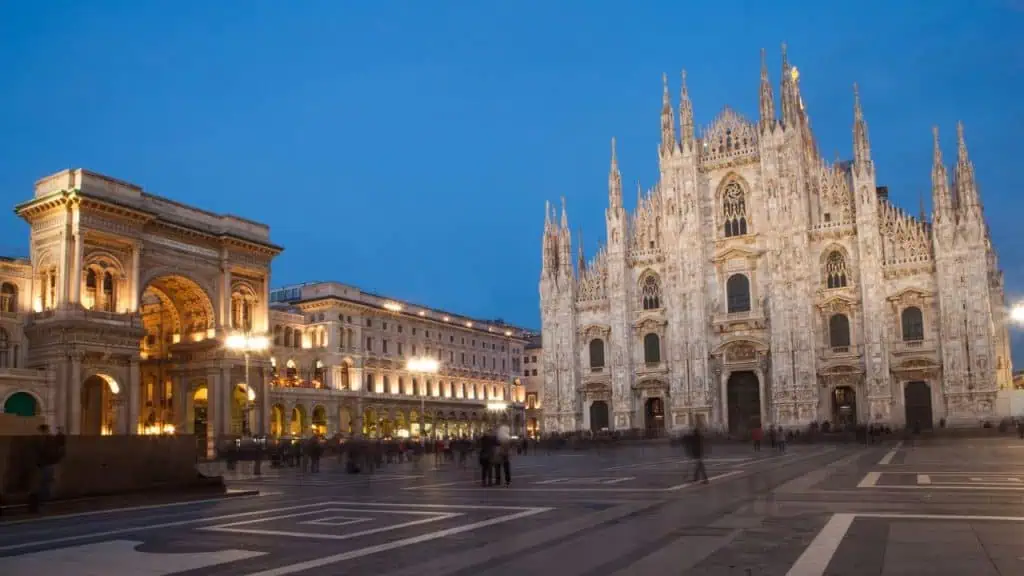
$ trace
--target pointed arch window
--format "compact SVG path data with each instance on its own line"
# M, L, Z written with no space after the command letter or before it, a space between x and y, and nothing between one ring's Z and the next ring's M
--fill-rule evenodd
M13 313L17 311L17 289L15 285L11 283L3 283L0 287L0 312Z
M830 346L833 350L840 349L838 350L848 349L850 345L850 325L848 317L844 314L838 313L831 316L829 320L829 336Z
M745 199L745 193L742 187L737 181L733 180L728 183L725 187L722 193L724 230L724 236L731 237L745 235L747 234L747 213Z
M923 315L921 309L915 306L911 306L904 309L901 314L902 339L905 341L920 341L924 339Z
M658 277L654 273L646 275L641 284L642 308L645 310L655 310L661 308L660 295L660 285Z
M593 371L599 371L604 368L605 364L604 351L604 343L602 339L598 338L593 338L589 344L589 360L590 366Z
M727 313L746 312L751 310L751 300L749 280L745 274L733 274L727 281L726 287L727 293Z
M644 362L649 365L661 363L660 354L660 339L657 333L649 333L644 336L643 344L644 348Z
M848 286L848 269L846 259L842 252L834 250L827 256L825 267L825 284L827 289L842 288Z

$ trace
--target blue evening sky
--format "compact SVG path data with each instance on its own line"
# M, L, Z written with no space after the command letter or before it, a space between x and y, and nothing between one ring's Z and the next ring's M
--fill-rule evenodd
M773 82L778 83L780 42L787 41L823 155L851 156L852 82L859 82L880 180L899 204L916 214L930 190L931 125L940 125L947 161L955 158L955 122L962 119L1011 298L1024 295L1024 250L1015 227L1024 208L1018 175L1024 150L1024 3L1018 0L805 2L417 1L23 1L0 2L0 189L8 207L29 197L35 179L66 167L85 167L142 185L146 190L210 210L232 213L269 223L273 240L287 249L274 264L275 285L327 278L454 311L536 327L544 201L567 197L571 226L583 228L588 254L603 240L610 137L617 135L626 188L655 183L662 72L668 72L676 99L680 69L687 68L697 124L706 126L725 104L756 118L760 47L767 47ZM0 215L0 254L28 255L28 228L9 212ZM1024 341L1018 336L1018 363L1024 361Z

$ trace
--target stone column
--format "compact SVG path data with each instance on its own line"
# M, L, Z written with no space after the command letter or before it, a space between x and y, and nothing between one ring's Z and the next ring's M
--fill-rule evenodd
M270 332L270 322L269 315L270 297L269 293L270 277L269 266L267 273L264 277L263 282L262 298L260 318L261 320L256 329L261 332L268 333Z
M363 438L363 414L364 406L361 398L357 398L352 409L352 436L355 438ZM420 418L421 431L423 430L424 422L424 415L421 411Z
M81 395L82 381L81 368L82 358L82 354L78 352L72 352L70 359L70 369L65 373L68 377L65 386L67 393L64 400L67 404L67 410L68 418L66 423L67 427L67 434L81 434L81 419L82 399Z
M174 424L176 432L180 434L185 434L188 429L188 395L189 391L187 377L183 374L179 374L174 376L173 402Z
M220 422L218 426L218 434L225 435L232 432L232 418L234 406L234 384L231 367L225 367L221 369L220 387L218 392L220 408L219 412L220 416Z
M84 252L84 243L83 234L81 230L80 221L81 216L79 207L77 204L73 207L72 214L72 226L73 244L71 268L68 273L68 279L70 292L69 299L70 303L77 304L80 302L80 298Z
M219 374L215 369L211 369L206 375L207 383L207 456L212 458L215 453L215 448L221 420L220 414L221 406L222 402L220 396L221 384Z
M73 217L70 209L65 212L65 223L61 233L60 256L60 260L57 271L59 281L57 284L57 292L53 308L66 306L68 299L69 275L71 264L70 260L72 249L70 245L72 238L71 222ZM44 289L48 290L49 286L44 284Z
M125 416L125 425L122 425L123 433L131 435L138 434L138 429L140 409L141 383L141 373L138 360L133 359L130 361L129 374L129 382L127 386L126 397L127 408ZM163 382L161 382L157 391L158 393L162 393L163 389Z
M281 436L287 436L291 434L291 422L292 416L293 406L289 404L285 404L283 407L282 423L282 427Z
M719 376L719 401L718 405L719 419L720 426L723 431L729 429L728 414L728 396L727 392L728 386L729 371L723 368Z
M261 366L255 372L257 378L259 383L256 389L258 393L254 426L256 434L266 435L269 430L269 422L271 413L269 400L269 372L266 368Z
M129 301L129 312L138 312L140 304L142 286L140 286L140 273L141 275L140 264L142 246L141 242L137 242L133 245L132 254L132 267L130 273L130 287L131 293Z
M231 329L231 290L232 276L228 261L228 253L225 247L221 254L221 280L219 304L220 324L225 331Z

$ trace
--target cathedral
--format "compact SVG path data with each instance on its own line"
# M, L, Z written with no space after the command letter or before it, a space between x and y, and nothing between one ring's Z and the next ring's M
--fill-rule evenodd
M666 81L661 116L658 184L639 196L632 214L623 207L622 180L612 139L605 244L587 261L580 245L574 255L564 199L560 217L550 205L546 208L540 288L544 350L544 429L548 431L644 429L652 433L701 426L737 434L757 426L804 428L815 423L833 428L868 423L919 427L970 425L999 418L1000 391L1011 388L1012 373L1003 280L986 223L962 125L957 125L957 158L949 176L935 128L932 173L932 215L916 217L889 201L887 187L878 185L866 124L855 85L853 97L853 160L830 163L820 156L803 101L797 68L789 64L783 47L778 107L762 51L759 120L754 123L726 106L706 130L696 131L684 73L678 110L673 108Z

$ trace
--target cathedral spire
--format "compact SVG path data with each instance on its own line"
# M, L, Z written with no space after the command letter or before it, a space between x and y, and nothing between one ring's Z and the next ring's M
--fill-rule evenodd
M613 136L611 140L611 159L609 177L609 207L613 209L617 209L622 207L622 184L621 175L617 161L616 144L616 140Z
M760 118L762 130L773 128L776 122L775 107L773 91L771 86L767 67L765 50L761 48L761 74L760 97Z
M948 178L942 155L939 139L939 130L937 126L933 128L933 156L932 179L932 190L933 222L937 225L952 218L952 201L948 184Z
M562 209L561 214L560 227L562 231L568 231L568 221L566 205L566 199L562 195L561 200Z
M866 170L870 170L872 165L867 125L864 119L860 100L858 87L856 83L853 85L854 99L854 125L853 129L854 137L854 143L853 147L855 167L859 171Z
M679 110L680 138L681 144L683 149L692 149L695 141L693 113L692 103L688 95L687 76L685 69L681 73L681 92Z
M586 263L583 242L583 235L582 226L578 228L577 264L577 269L580 274L586 269Z
M955 193L958 200L958 209L963 210L971 210L976 209L980 211L981 204L975 180L973 163L969 159L964 133L963 123L958 121L957 128L958 151L957 160L957 165L955 169L954 184Z
M782 53L782 73L780 87L780 91L782 114L782 123L787 129L796 123L796 104L794 100L793 77L793 70L788 63L787 47L784 42L781 49Z
M559 273L567 276L571 276L573 270L571 244L571 231L569 228L565 197L561 197L562 206L560 227L557 233L559 252Z
M676 148L675 126L675 120L670 98L667 78L667 74L663 74L663 102L661 114L661 155L666 156Z

